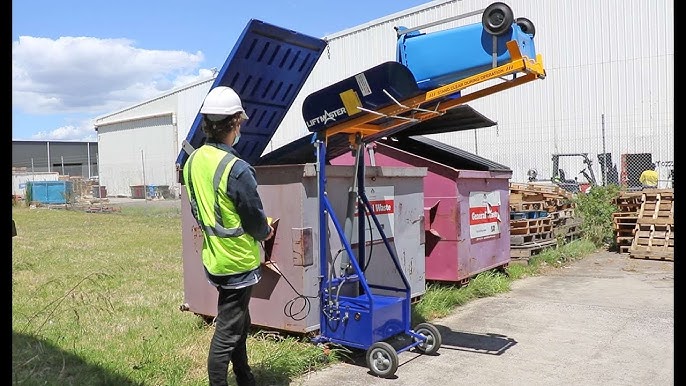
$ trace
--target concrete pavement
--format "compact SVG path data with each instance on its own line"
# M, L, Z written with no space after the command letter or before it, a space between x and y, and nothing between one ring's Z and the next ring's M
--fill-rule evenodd
M632 259L609 251L591 255L564 268L554 269L543 275L515 281L510 292L493 297L475 300L457 309L452 315L432 322L441 330L443 344L437 356L426 356L411 352L399 353L400 365L393 379L382 379L371 375L363 360L358 364L339 364L294 380L292 386L317 386L325 384L348 385L505 385L674 385L674 262Z

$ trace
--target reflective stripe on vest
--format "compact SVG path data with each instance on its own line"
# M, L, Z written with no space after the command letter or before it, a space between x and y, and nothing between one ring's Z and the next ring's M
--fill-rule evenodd
M215 276L232 275L247 272L259 267L260 258L259 243L242 228L241 220L232 201L228 196L228 183L232 168L239 158L219 148L209 145L204 145L192 153L188 159L183 169L183 177L189 198L192 213L203 231L203 239L202 260L208 272Z
M191 165L194 153L189 158L184 169L185 174L184 179L189 188L189 198L193 214L205 233L211 236L215 236L224 238L229 237L238 237L245 233L242 227L228 229L224 227L221 210L219 203L218 196L219 189L221 182L227 179L222 177L228 168L229 171L238 158L228 153L223 157L216 169L213 179L213 187L215 194L214 206L215 226L211 226L203 221L198 214L200 214L191 177Z

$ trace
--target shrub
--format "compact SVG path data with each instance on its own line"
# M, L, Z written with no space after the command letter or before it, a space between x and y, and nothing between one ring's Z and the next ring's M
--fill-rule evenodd
M583 220L582 227L582 231L585 237L597 246L609 244L613 243L613 231L612 214L616 212L619 208L614 204L614 200L618 195L620 190L618 185L609 185L607 186L595 186L587 193L579 193L574 199L576 206L576 211Z

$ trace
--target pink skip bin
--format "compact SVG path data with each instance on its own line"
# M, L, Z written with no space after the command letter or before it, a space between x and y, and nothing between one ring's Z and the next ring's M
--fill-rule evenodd
M499 267L505 267L510 263L509 181L513 172L507 167L467 152L421 136L379 140L366 146L371 155L365 158L368 165L381 166L426 167L429 171L424 179L425 273L427 281L467 282L471 278L482 272ZM350 165L354 159L349 152L330 160L332 165Z

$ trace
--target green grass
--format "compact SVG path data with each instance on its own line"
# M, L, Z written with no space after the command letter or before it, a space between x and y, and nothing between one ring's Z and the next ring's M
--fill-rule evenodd
M213 329L194 314L178 311L183 300L181 218L178 208L126 207L117 213L95 213L58 209L30 209L17 207L13 209L13 217L17 224L18 236L13 238L12 265L12 356L13 382L24 385L202 385L206 384L206 357ZM285 384L291 378L337 359L335 352L326 354L322 348L294 338L275 340L253 335L248 342L252 364L261 378Z
M567 263L572 262L585 256L599 249L593 241L585 239L578 239L572 241L557 248L548 249L532 257L529 262L529 265L534 272L540 272L541 266L559 267Z
M182 271L181 218L178 208L128 207L113 213L87 213L77 210L13 208L13 218L17 223L18 236L12 239L12 383L24 385L205 385L207 352L213 329L194 314L178 310L184 299ZM590 242L577 241L535 256L528 266L512 264L503 272L491 271L479 274L466 286L430 284L423 298L412 307L413 323L428 321L448 314L473 299L509 291L511 281L537 274L542 266L554 266L580 257L596 249ZM251 364L261 384L284 384L304 373L345 359L349 352L342 348L313 345L306 337L283 336L256 331L249 337L248 347Z

